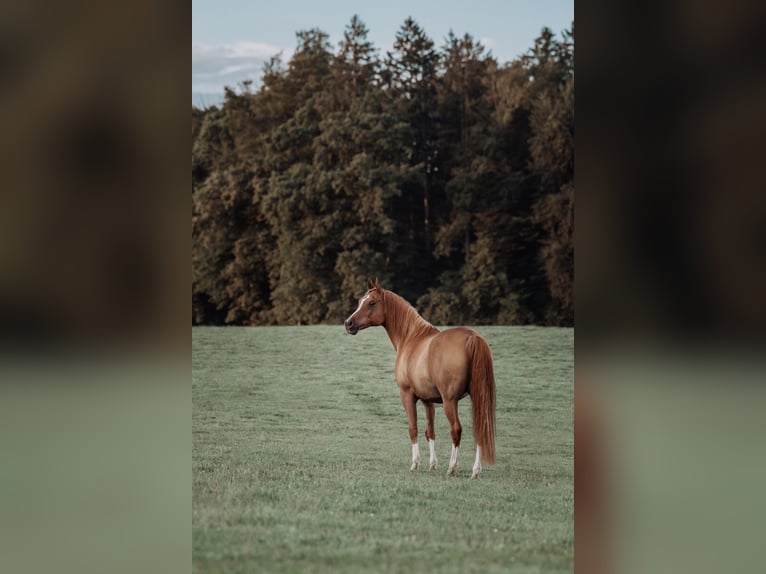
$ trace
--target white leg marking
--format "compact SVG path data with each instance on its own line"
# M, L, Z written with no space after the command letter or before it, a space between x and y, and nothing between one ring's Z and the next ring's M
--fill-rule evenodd
M476 455L471 478L475 478L478 477L482 470L480 455L480 448L477 444L476 451Z
M430 453L430 457L429 470L433 470L437 468L437 458L435 452L435 439L429 439L428 441Z
M449 466L448 469L447 474L452 476L455 472L457 467L458 448L453 444L452 449Z
M416 443L412 445L412 460L411 471L417 470L420 464L420 460L419 445Z

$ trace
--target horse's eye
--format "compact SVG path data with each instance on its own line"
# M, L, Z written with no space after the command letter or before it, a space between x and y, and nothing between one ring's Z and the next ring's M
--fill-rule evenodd
M370 307L374 307L376 303L375 301L370 301L369 305Z

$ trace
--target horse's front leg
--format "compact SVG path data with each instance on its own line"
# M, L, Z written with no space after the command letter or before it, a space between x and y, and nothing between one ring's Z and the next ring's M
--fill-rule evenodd
M408 427L412 448L412 462L410 470L413 471L418 469L420 462L420 457L417 433L417 419L416 406L417 398L412 391L406 391L400 388L400 394L401 400L408 418Z

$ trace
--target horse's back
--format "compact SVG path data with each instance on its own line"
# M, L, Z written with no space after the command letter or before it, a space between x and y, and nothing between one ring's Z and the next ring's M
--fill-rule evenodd
M472 329L464 327L455 327L442 331L435 335L431 344L432 348L435 343L437 352L453 353L458 352L465 353L465 343L468 338L474 336L480 336L479 333Z

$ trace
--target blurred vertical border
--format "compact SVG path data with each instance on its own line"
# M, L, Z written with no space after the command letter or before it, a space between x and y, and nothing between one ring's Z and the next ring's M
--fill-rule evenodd
M576 296L577 334L575 401L575 571L584 572L655 573L753 571L764 569L759 540L766 503L761 491L766 477L763 438L766 434L766 369L763 343L766 332L766 198L763 169L766 122L766 76L760 47L766 5L758 2L616 2L577 1L577 123Z
M4 3L0 9L0 178L0 525L0 572L189 572L191 561L191 415L188 277L189 261L188 145L190 4L173 1L98 2L90 0L62 3L33 1Z

